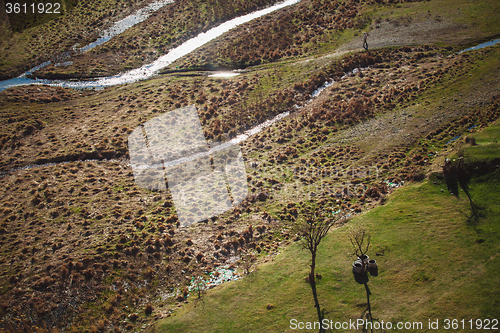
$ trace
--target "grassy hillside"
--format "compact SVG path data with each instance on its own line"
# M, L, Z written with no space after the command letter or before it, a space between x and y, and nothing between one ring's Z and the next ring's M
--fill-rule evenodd
M474 136L474 140L475 144L469 147L465 147L459 151L459 155L463 156L467 160L473 161L477 160L482 161L491 161L500 158L500 145L499 141L500 137L500 125L497 119L496 122L479 133Z
M334 322L358 318L366 307L364 288L353 281L351 270L353 258L345 235L352 224L368 227L374 236L370 255L380 261L380 276L371 279L373 316L385 321L478 317L483 319L498 313L497 258L498 174L479 176L471 186L473 196L486 214L475 228L466 226L467 200L451 198L437 173L428 182L409 184L439 170L446 157L476 160L481 170L494 169L498 151L498 124L483 130L500 116L500 45L460 54L455 51L498 35L500 2L496 0L468 1L436 0L426 1L366 0L354 1L306 0L236 28L175 63L151 79L97 90L79 90L37 85L14 87L0 92L0 331L35 331L44 326L55 331L96 332L137 331L174 312L156 328L171 331L287 331L291 317L301 321L316 320L311 291L305 280L309 256L293 243L294 236L282 227L310 199L325 210L338 205L359 215L346 226L333 230L322 246L318 263L320 302ZM142 189L134 180L128 145L129 133L147 121L188 104L196 106L207 141L228 140L288 110L290 115L241 143L249 194L241 204L204 222L181 228L171 192ZM47 67L35 75L80 77L109 75L147 63L195 34L241 14L277 1L192 0L171 2L146 20L86 54L72 57L73 65ZM145 5L145 1L91 0L76 3L70 14L17 32L0 33L0 76L11 77L43 61L53 59L77 43L87 44L113 23ZM182 293L192 277L224 265L242 266L240 251L251 252L259 259L258 270L240 281L228 283L207 293L198 303L192 296L185 305ZM248 67L233 78L210 77L206 71L222 65ZM362 50L362 31L369 31L370 52ZM392 194L385 181L407 184ZM474 134L477 145L465 139Z
M347 225L331 231L319 250L318 272L322 275L318 288L320 303L327 312L327 319L341 322L358 319L367 306L364 287L354 282L351 266L354 259L346 233L353 226L365 226L372 234L372 245L369 255L377 260L379 267L379 276L370 278L369 286L372 292L371 303L374 318L388 322L422 322L426 329L429 321L439 319L440 327L445 324L444 319L497 319L500 308L500 289L498 285L500 240L499 169L485 178L474 178L471 185L472 196L485 214L475 229L467 225L468 204L465 194L456 199L447 192L445 183L439 179L406 185L392 194L388 203L352 219ZM294 243L242 280L225 284L208 292L200 299L191 298L188 304L150 330L157 332L234 332L291 331L289 321L293 318L304 322L317 320L310 287L304 280L308 270L309 256ZM478 139L498 141L498 123L477 135Z

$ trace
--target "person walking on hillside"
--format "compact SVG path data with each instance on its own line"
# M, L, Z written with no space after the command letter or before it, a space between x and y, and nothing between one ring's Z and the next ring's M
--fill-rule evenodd
M365 31L363 38L363 47L367 52L368 50L368 46L367 39L368 35Z

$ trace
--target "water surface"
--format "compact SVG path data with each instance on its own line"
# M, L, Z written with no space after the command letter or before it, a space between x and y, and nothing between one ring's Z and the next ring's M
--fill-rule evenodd
M496 39L488 42L483 43L463 50L457 53L460 54L469 51L481 49L487 47L492 46L500 42L500 39Z

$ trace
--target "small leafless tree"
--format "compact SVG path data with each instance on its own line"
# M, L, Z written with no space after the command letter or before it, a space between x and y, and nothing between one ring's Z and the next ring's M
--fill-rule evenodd
M240 262L241 262L244 272L245 276L246 275L250 273L251 266L252 267L254 262L256 259L254 255L247 249L246 249L242 251Z
M348 232L348 237L352 245L353 249L353 254L357 256L360 261L362 266L363 274L366 274L367 266L367 257L366 253L368 252L370 245L371 235L365 228L358 226L351 228ZM367 284L368 280L367 278L364 282L367 298L367 309L362 313L361 319L363 319L365 315L367 320L373 321L370 302L370 297L371 293ZM373 327L370 331L373 332Z
M200 268L198 267L194 269L193 274L193 279L191 282L191 290L193 293L193 295L195 291L199 299L200 299L207 289L207 277L206 272L205 272ZM184 296L186 296L186 291L185 289Z
M369 232L365 228L359 227L353 227L349 230L348 235L350 241L353 247L354 252L352 253L361 259L365 256L369 249L371 236Z
M198 299L202 297L200 296L205 292L206 288L206 284L205 280L203 276L198 276L194 279L193 284L196 289L198 295Z
M300 239L301 248L306 249L310 252L311 256L310 273L309 271L308 281L311 286L314 300L320 324L324 318L324 314L320 308L317 292L315 271L318 248L322 240L327 234L331 227L339 220L345 217L345 215L341 213L334 217L323 210L312 207L311 208L302 210L301 215L292 226L292 228ZM320 325L320 332L324 332L322 325Z

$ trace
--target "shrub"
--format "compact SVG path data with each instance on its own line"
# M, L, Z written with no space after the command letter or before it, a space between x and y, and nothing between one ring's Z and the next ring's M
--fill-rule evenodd
M143 274L146 278L151 279L154 275L154 270L150 267L148 267L143 270Z
M45 290L48 287L54 283L54 280L50 277L46 276L36 281L33 287L33 289L41 291L41 290Z
M425 179L425 173L422 171L417 171L413 173L412 174L410 177L412 181L419 182Z
M78 261L75 265L75 270L79 271L83 269L84 267L83 263L79 261L79 263Z
M63 265L60 269L60 276L62 281L66 280L67 276L68 278L68 273L69 273L68 269L66 265Z
M85 276L85 278L88 280L92 279L93 275L94 277L95 271L91 268L89 268L85 270L81 273Z
M120 240L119 240L122 244L127 242L128 240L127 236L125 235L120 235Z
M172 246L174 244L171 238L167 235L164 238L164 244L167 246Z
M151 313L152 313L154 309L151 303L148 303L145 308L145 314L147 315L151 315Z

